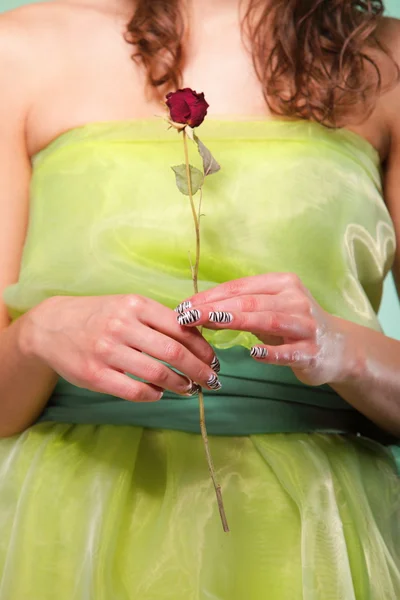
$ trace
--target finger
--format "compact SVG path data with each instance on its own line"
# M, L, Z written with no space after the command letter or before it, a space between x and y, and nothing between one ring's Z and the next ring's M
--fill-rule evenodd
M250 356L254 359L260 362L282 366L288 366L302 370L310 368L314 359L312 354L306 344L286 344L279 346L258 345L253 347L250 352Z
M150 299L146 299L139 313L139 321L144 324L185 346L188 350L207 365L218 371L220 369L218 360L212 347L204 338L198 330L194 329L183 329L177 324L176 317L176 313L172 310Z
M280 293L275 295L262 294L244 295L219 301L211 304L204 305L196 303L193 307L203 312L265 312L288 312L292 314L310 314L312 306L311 301L302 294L286 293Z
M212 368L197 357L187 348L179 342L161 333L139 323L136 326L134 331L128 328L124 334L125 343L132 348L139 350L172 366L180 371L191 380L199 384L203 387L216 390L220 389L221 385L217 376Z
M199 386L187 378L177 373L163 364L151 358L148 355L123 345L113 346L107 362L110 366L136 376L162 389L165 389L181 395L191 396L199 391Z
M137 381L132 379L123 373L120 373L112 369L106 369L92 390L104 393L130 401L137 402L154 402L160 400L163 394L162 390L150 384Z
M177 316L177 319L180 325L190 327L203 325L210 329L226 329L251 332L257 335L273 335L283 337L288 337L294 339L302 339L309 338L315 335L315 325L313 319L307 317L283 313L265 312L245 313L233 312L213 312L203 311L196 309L192 309Z
M191 308L196 305L212 303L242 295L265 294L277 294L290 287L302 287L301 281L297 275L290 273L271 273L247 277L226 282L208 290L199 293L190 297L180 304L175 310L177 312L183 312Z

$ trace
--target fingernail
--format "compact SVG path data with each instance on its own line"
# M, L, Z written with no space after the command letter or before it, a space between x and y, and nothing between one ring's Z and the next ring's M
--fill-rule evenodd
M199 310L193 309L182 313L177 316L177 320L180 325L187 325L192 324L200 320L201 314Z
M190 384L189 388L186 390L185 395L190 397L196 395L201 390L201 386L197 384L192 381Z
M156 400L157 401L161 400L162 396L163 398L164 392L165 391L161 392Z
M255 347L252 348L250 353L251 357L259 359L265 359L268 354L268 350L265 348L255 346Z
M207 385L210 389L215 390L217 391L221 389L222 385L220 381L216 375L214 374L212 374L208 380L207 383Z
M174 312L182 313L192 308L192 303L189 301L185 301L181 303L174 309L176 311Z
M228 312L219 311L215 312L210 312L209 315L209 320L210 322L226 324L224 323L231 323L233 320L233 315Z
M220 362L217 356L215 354L214 356L210 366L216 373L219 373L221 369Z

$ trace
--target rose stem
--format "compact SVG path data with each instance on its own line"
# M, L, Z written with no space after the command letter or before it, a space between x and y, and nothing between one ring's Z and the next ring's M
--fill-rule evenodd
M224 532L229 532L229 528L226 516L222 497L221 486L217 482L212 457L210 451L205 419L204 400L203 392L201 388L198 394L199 400L200 422L200 427L204 445L209 470L214 487L223 528ZM195 294L198 294L198 276L200 257L200 233L199 218L196 211L193 198L188 148L186 131L183 129L183 136L185 159L186 171L188 186L189 198L195 226L196 238L196 255L194 268L192 268L192 276Z

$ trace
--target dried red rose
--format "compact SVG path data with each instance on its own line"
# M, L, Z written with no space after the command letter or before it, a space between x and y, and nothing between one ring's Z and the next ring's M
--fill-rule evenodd
M197 93L190 88L184 88L167 94L166 99L166 103L169 109L171 120L176 123L187 125L193 128L198 127L204 120L209 106L204 97L204 93Z

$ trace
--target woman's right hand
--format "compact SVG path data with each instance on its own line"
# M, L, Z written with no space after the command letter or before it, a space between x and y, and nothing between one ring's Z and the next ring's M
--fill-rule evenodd
M164 390L169 390L182 395L191 395L197 391L193 382L210 389L219 389L220 385L216 374L219 364L211 347L196 329L183 328L177 323L176 312L150 299L136 295L113 295L84 297L57 296L47 299L28 312L25 340L26 352L41 359L65 379L76 386L108 394L132 401L155 401L160 399ZM182 376L158 361L163 361L182 372L186 377ZM140 382L128 377L126 372L145 380Z

